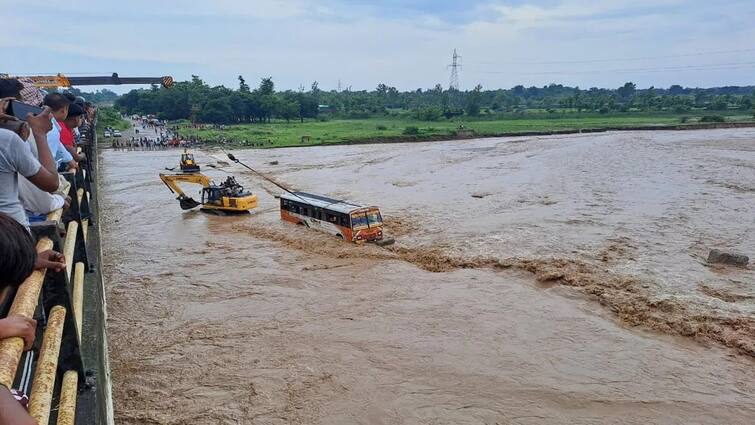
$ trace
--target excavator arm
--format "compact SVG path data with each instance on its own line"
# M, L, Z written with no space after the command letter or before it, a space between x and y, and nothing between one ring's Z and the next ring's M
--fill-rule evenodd
M135 84L160 84L164 87L169 88L173 85L173 79L171 76L155 77L119 77L118 73L114 73L110 76L84 76L70 77L60 74L49 76L27 76L37 88L50 88L80 86L91 85L112 85ZM1 78L13 78L8 75Z
M201 205L200 203L185 194L178 184L180 182L196 184L202 185L203 188L209 188L211 182L209 178L202 174L161 174L159 176L166 186L174 193L178 195L176 199L180 202L181 208L185 210L191 209Z

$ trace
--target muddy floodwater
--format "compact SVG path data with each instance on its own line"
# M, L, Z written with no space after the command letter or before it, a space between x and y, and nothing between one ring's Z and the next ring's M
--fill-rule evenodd
M230 173L259 196L259 208L247 216L219 217L182 209L156 174L177 164L179 151L106 151L101 152L102 221L108 294L110 350L117 424L751 424L755 415L755 267L708 266L704 260L712 248L755 256L755 128L699 131L620 132L589 135L502 138L430 143L343 146L234 151L241 160L295 189L381 206L392 247L358 246L279 220L277 188L213 151L195 153L204 171L218 182Z

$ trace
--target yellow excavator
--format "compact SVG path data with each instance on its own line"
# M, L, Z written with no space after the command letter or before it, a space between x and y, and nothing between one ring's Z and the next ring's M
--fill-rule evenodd
M200 206L202 211L223 215L227 213L246 213L257 207L257 196L247 191L237 182L233 176L229 176L222 184L216 185L207 176L200 173L164 174L160 173L160 178L172 192L178 194L177 198L182 209L187 210ZM198 202L184 193L179 186L179 182L198 184L202 185L201 202Z
M180 168L182 172L187 173L196 173L200 171L200 168L195 159L193 154L186 149L185 149L181 156L180 163Z

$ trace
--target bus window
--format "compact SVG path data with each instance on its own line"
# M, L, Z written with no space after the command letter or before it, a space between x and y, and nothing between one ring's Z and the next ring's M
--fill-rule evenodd
M340 225L344 227L350 228L349 217L348 215L341 215L340 218Z
M371 227L374 226L378 226L382 224L382 219L379 211L377 210L370 210L367 214L368 222Z
M359 228L368 227L368 223L366 214L364 213L354 213L356 214L352 214L352 227L355 228Z
M309 209L305 207L302 207L302 211L301 214L305 216L309 216Z

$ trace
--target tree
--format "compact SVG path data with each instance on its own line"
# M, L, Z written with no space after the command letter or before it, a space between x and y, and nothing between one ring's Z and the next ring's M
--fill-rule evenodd
M471 116L475 116L479 115L480 111L480 105L482 86L478 84L471 93L468 98L467 103L466 110L467 114Z
M226 123L230 122L230 117L232 112L230 104L227 98L221 98L217 99L211 99L201 109L199 117L201 121L215 123Z
M304 118L316 118L318 114L319 110L319 104L314 95L300 94L298 98L299 112L299 117L301 122L304 122Z
M269 96L274 94L274 84L271 76L266 78L262 78L258 89L257 90L258 93L263 96Z
M290 100L283 100L276 103L276 114L277 116L286 120L286 122L290 122L291 119L296 118L299 114L300 110L300 106L298 102Z
M242 75L238 75L239 85L239 90L240 92L249 93L250 89L249 85L245 82L245 80Z
M418 109L413 112L413 117L421 121L439 121L443 116L443 112L440 108L436 107L427 107Z
M386 84L382 83L379 83L376 88L376 92L378 96L385 97L387 93L388 89L388 87Z
M743 96L740 101L739 104L739 109L742 110L748 110L752 109L753 105L752 99L749 97L745 97Z
M617 89L618 95L624 100L630 100L634 95L636 91L636 85L631 82L627 82L621 87Z
M719 111L723 111L728 109L728 102L725 96L716 96L706 109L711 110Z
M678 85L673 85L669 87L668 91L670 95L680 95L684 93L684 90L682 86Z

